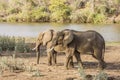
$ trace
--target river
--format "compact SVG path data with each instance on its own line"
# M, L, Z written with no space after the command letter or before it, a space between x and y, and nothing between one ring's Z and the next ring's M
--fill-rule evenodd
M119 25L117 24L98 25L96 24L97 25L85 24L64 24L48 23L0 23L0 35L12 36L16 36L29 37L37 37L39 33L49 29L53 29L57 31L65 29L71 29L79 31L94 30L98 32L104 37L105 41L110 42L120 42L120 23Z

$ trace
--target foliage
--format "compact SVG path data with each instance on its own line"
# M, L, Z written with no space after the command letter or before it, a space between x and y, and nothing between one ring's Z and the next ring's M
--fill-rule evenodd
M5 70L12 72L17 72L15 71L24 72L22 71L27 72L29 73L32 78L32 76L35 77L40 77L41 75L41 74L38 68L35 66L31 64L28 64L28 61L23 61L23 59L17 58L16 59L15 54L11 55L13 56L4 57L0 57L0 75L1 77L4 73L4 71L7 71Z
M51 4L49 7L49 9L51 12L51 17L50 15L51 21L60 22L64 22L67 18L68 20L68 16L70 16L70 13L71 11L68 5L64 3L67 1L65 0L50 0Z
M14 14L7 16L6 20L7 18L7 22L16 22L17 20L17 16Z
M92 23L93 21L94 13L91 12L90 9L84 9L80 10L76 11L78 12L73 12L70 17L70 19L73 21L71 22L80 23Z
M13 51L14 49L15 44L15 40L14 39L16 38L12 37L4 36L0 36L0 46L4 52L5 51L8 50Z
M40 21L44 21L44 22L49 20L49 13L47 12L45 7L38 7L34 9L33 9L31 13L33 18L32 17L33 20L31 21L36 21L36 22Z
M118 4L120 3L120 0L115 0L115 3Z
M107 20L105 21L109 21L109 17L113 17L114 15L118 15L120 14L119 10L120 11L119 7L120 5L120 0L72 0L48 0L50 1L44 0L6 0L1 0L0 3L0 22L6 21L7 22L66 22L83 23L104 23L104 22L106 18ZM118 20L117 22L119 22ZM104 18L105 16L105 19ZM96 20L98 21L95 21Z
M81 69L79 64L78 66L78 69L79 73L82 78L82 80L108 80L108 75L103 71L99 71L99 73L95 75L88 75L90 74L87 75L82 67Z
M103 14L95 14L93 19L93 23L97 24L100 23L106 23L106 16Z
M17 58L16 59L14 54L13 56L5 57L0 57L0 62L1 60L0 65L0 75L1 77L4 73L5 70L6 72L6 70L11 72L15 72L17 71L24 72L22 71L26 72L29 72L31 76L38 77L42 76L41 75L40 71L34 66L29 64L25 64L27 63L21 59Z
M30 50L30 46L29 48L28 44L25 43L25 39L20 37L18 38L6 36L0 36L0 45L1 51L10 51L23 52L29 52Z
M7 4L6 6L6 2L2 1L0 1L0 10L3 10L3 12L5 8L6 10Z
M15 57L11 57L7 58L8 57L2 57L1 59L0 57L1 63L0 61L0 66L2 71L7 70L11 70L9 71L14 72L16 70L24 70L24 64L22 60L16 60Z

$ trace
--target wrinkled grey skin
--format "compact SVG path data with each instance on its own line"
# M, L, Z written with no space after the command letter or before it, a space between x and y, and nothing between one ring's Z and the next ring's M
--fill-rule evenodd
M66 68L68 68L68 63L70 59L71 56L75 55L75 56L80 67L83 68L83 66L80 56L80 54L91 54L94 58L98 60L99 66L100 69L104 69L106 66L104 59L105 46L105 42L104 39L98 32L90 30L88 31L78 31L66 29L64 30L63 30L57 33L56 37L55 37L52 42L52 46L55 50L55 47L61 45L63 48L64 46L64 49L66 53Z
M61 49L59 49L55 48L58 50L55 51L54 49L50 49L52 46L52 41L54 38L55 36L56 38L57 32L53 31L55 30L49 29L51 30L48 30L44 32L40 33L36 41L36 45L34 49L33 47L33 50L36 50L37 58L37 64L39 64L40 52L40 47L41 45L46 46L47 51L46 49L47 53L48 61L48 65L52 65L52 58L53 60L53 64L56 65L56 59L57 55L56 57L58 51L59 53ZM71 57L69 62L69 66L72 67L73 67L73 58Z

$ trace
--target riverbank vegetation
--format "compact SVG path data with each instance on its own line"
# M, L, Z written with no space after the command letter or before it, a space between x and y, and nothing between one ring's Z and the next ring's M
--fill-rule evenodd
M105 23L103 24L110 23L120 23L120 0L48 0L50 1L44 0L1 0L0 3L0 22L57 22L64 23L62 22L73 23Z
M14 37L6 36L0 36L0 53L5 52L14 52L12 51L16 52L20 53L18 52L23 53L30 52L32 47L30 46L34 45L28 41L29 39L28 38L20 37L16 37L12 36ZM32 39L31 37L30 39ZM34 42L34 41L33 40L33 42Z
M10 36L6 36L2 35L4 36L0 36L0 54L5 52L10 53L8 52L23 53L32 52L32 48L36 47L35 46L35 44L36 38L32 37L20 37ZM119 46L120 44L120 42L106 42L106 46ZM42 50L46 49L44 48L44 47L40 49L42 49L41 52L45 52Z

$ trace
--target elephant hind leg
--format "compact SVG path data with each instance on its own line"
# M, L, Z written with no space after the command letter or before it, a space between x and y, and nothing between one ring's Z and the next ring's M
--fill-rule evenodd
M103 59L103 55L102 50L98 49L95 49L93 54L92 55L94 58L98 60L99 64L99 67L102 71L106 66L106 64L104 60Z

